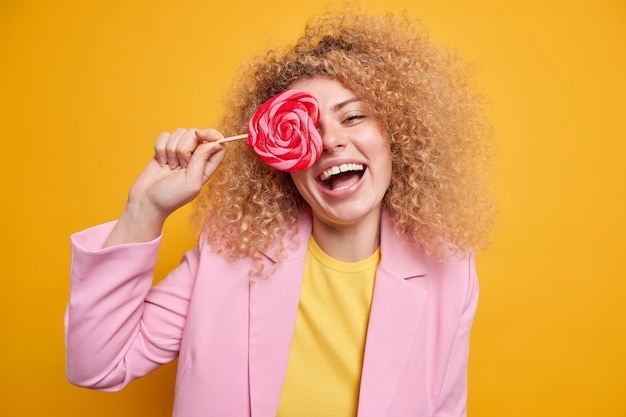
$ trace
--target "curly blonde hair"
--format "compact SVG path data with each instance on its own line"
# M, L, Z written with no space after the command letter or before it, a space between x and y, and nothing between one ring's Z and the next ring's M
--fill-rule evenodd
M273 96L287 89L300 78L327 77L338 81L370 104L390 145L392 156L392 179L383 201L383 207L389 213L399 235L420 246L430 255L442 259L461 252L485 249L494 212L487 178L490 128L483 116L482 101L471 83L471 72L455 55L436 46L419 22L402 16L342 12L314 17L307 25L303 36L290 48L269 51L245 64L229 95L228 110L219 129L227 136L246 132L248 122L260 105ZM264 268L260 252L274 246L279 256L295 235L298 213L307 205L296 189L290 175L269 167L242 141L230 144L226 158L197 200L195 219L215 248L233 258L251 257L259 262L259 271Z

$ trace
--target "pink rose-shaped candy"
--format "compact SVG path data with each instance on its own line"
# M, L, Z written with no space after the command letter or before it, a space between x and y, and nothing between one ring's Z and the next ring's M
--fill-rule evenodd
M248 124L247 145L253 149L261 159L274 168L282 171L291 172L305 169L316 163L322 153L322 140L317 128L320 115L319 105L316 99L307 92L296 90L288 90L271 98L260 107Z

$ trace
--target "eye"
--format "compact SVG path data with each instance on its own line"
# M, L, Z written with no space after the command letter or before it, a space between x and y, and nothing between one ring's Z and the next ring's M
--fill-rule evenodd
M342 122L342 124L346 124L348 125L357 123L366 117L364 114L356 113L351 113L347 115Z

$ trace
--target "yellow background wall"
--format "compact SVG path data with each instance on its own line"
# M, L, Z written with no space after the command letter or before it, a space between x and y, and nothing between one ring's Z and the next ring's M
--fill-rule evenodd
M429 1L409 0L371 0L372 11L407 11L423 20L440 43L461 51L477 67L479 84L487 94L498 147L497 182L500 216L492 250L479 257L482 296L472 341L469 415L482 417L549 416L626 416L626 278L623 267L626 235L625 151L626 5L622 0ZM123 206L129 185L151 155L153 139L163 130L211 125L218 119L221 99L239 63L272 43L294 40L309 15L321 11L326 2L181 0L167 1L3 0L0 4L0 171L2 175L0 329L0 416L169 416L172 402L174 366L167 366L115 394L97 393L71 386L65 379L62 318L68 291L69 233L116 217ZM182 252L195 242L186 224L188 212L182 211L168 221L158 275L176 265Z

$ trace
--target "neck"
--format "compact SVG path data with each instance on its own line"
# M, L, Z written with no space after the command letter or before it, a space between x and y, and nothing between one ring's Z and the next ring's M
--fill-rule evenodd
M377 212L367 219L356 224L351 224L339 225L326 223L314 217L312 234L319 247L328 255L337 260L344 262L355 262L360 261L369 257L376 251L380 244L380 231L381 213Z

